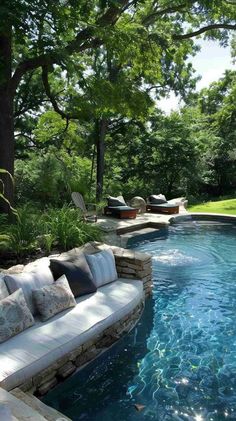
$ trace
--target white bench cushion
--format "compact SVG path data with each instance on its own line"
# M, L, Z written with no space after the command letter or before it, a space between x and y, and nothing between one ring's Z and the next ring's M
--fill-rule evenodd
M78 298L76 307L58 314L46 322L37 321L35 325L15 337L8 340L0 345L0 386L7 390L13 389L31 378L42 370L48 367L54 362L87 341L95 337L105 329L113 324L133 310L143 298L143 285L141 281L133 280L118 279L117 281L99 288L96 293L84 296Z

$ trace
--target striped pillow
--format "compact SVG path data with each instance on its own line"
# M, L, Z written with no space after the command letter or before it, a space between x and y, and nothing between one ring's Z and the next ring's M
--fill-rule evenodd
M115 262L115 259L112 250L109 249L92 255L86 255L86 258L93 276L93 280L97 288L101 287L101 286L114 281L118 278Z

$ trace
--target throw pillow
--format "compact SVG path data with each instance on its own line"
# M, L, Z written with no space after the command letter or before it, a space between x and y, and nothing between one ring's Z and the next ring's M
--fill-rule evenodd
M30 272L24 272L17 274L5 275L4 279L9 290L11 294L18 289L22 288L27 304L33 315L37 314L37 310L35 306L34 302L32 298L32 291L40 288L47 285L53 284L54 282L53 276L48 266L42 266L42 265L34 271Z
M4 276L4 274L0 274L0 300L1 300L7 297L8 295L9 297L9 293L6 285L4 279L5 274Z
M0 343L1 343L23 331L34 324L34 319L27 305L22 289L18 289L17 291L5 298L0 301Z
M127 205L123 197L123 196L114 197L110 196L107 198L108 202L108 206L111 207L123 206L127 206Z
M93 281L93 277L90 269L85 257L83 253L79 254L74 261L66 260L51 259L50 264L50 268L53 274L55 280L59 278L63 275L65 275L68 281L70 287L74 296L76 297L91 293L96 292L97 289L95 284Z
M33 291L33 298L39 313L40 313L42 321L45 321L62 311L71 307L74 307L76 304L73 294L70 288L67 280L64 274L63 276L56 281L52 284Z
M160 204L167 203L166 197L164 195L160 194L161 195L153 195L149 196L149 202L152 204Z
M101 287L101 286L114 281L118 278L116 267L115 260L112 250L110 249L91 255L86 255L86 258L92 273L94 282L97 288Z

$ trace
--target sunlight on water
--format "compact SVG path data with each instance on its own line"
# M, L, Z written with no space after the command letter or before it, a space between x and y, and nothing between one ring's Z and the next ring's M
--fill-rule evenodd
M152 253L153 257L152 258L154 262L158 262L164 264L174 266L182 266L197 263L201 260L200 259L196 257L189 255L184 254L184 253L177 249L170 249L170 250L163 252L161 252L157 255Z
M131 244L130 248L151 254L153 262L153 301L147 301L145 310L138 327L127 336L100 360L94 363L61 385L47 396L45 402L65 413L74 421L219 421L236 420L236 236L235 226L231 224L212 224L205 223L189 223L170 226L169 231L157 232L157 237L148 241Z

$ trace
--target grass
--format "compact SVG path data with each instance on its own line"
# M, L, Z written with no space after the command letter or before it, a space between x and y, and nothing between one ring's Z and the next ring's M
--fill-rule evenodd
M227 200L211 201L189 207L187 211L191 212L215 213L226 214L236 215L236 199L229 199Z

